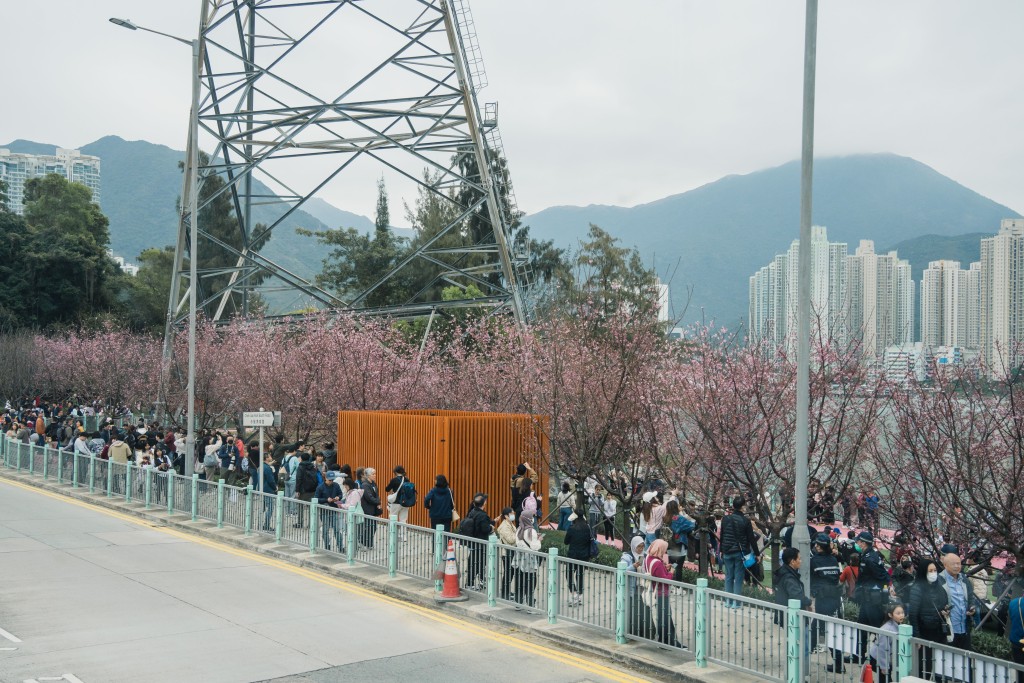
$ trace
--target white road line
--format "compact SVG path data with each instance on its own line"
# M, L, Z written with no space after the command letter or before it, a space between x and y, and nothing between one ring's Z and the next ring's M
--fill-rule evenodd
M63 675L63 680L67 681L70 683L84 683L78 678L70 673Z
M0 629L0 635L4 638L13 643L21 643L22 641L18 638L9 632L1 628Z

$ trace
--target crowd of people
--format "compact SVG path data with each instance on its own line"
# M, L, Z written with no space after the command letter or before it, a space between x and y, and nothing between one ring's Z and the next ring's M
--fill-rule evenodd
M1024 575L1010 562L995 578L994 600L989 600L989 577L964 546L945 544L934 558L898 535L885 558L876 545L879 498L871 489L853 496L822 489L813 492L811 511L821 530L811 525L810 586L803 586L798 569L805 560L794 546L792 525L782 532L781 564L773 571L772 589L778 605L794 599L818 614L841 618L850 602L857 604L857 623L893 633L905 622L919 639L971 651L973 630L990 610L1010 639L1013 660L1024 665ZM681 581L684 562L696 560L696 532L707 540L711 565L724 571L726 593L741 595L745 584L763 582L763 556L771 536L746 514L748 502L742 494L732 499L730 512L702 513L680 500L678 493L653 484L633 491L637 506L619 520L618 498L593 481L566 480L556 495L550 516L563 536L569 607L584 605L585 563L597 556L599 532L610 542L628 531L621 558L634 572L627 581L631 598L627 626L630 634L681 648L673 621L668 584L641 577ZM254 440L246 441L229 431L203 430L198 436L193 467L202 479L240 486L250 485L265 496L258 517L265 530L272 527L273 496L283 490L289 523L306 527L305 507L289 502L318 500L323 548L340 550L346 547L343 511L359 509L365 517L355 536L360 553L374 549L378 518L385 513L403 523L418 502L416 488L401 465L395 466L381 493L375 469L340 463L334 444L286 443L279 434L264 449ZM476 492L465 515L459 514L448 478L440 473L422 500L432 526L482 541L469 546L465 584L472 590L482 590L486 580L485 543L493 533L502 544L498 594L521 608L534 608L541 564L542 496L535 490L536 472L525 462L518 465L510 478L510 504L493 517L487 510L488 493ZM33 400L15 408L7 404L0 420L8 438L156 471L185 473L185 434L153 421L125 419L94 406L53 405ZM882 636L869 645L869 637L858 638L855 652L831 649L827 671L841 673L847 664L871 661L883 683L893 674L895 638ZM825 652L826 623L819 619L811 630L810 649ZM931 648L920 648L919 672L927 678L933 673ZM726 601L726 607L741 608L742 600ZM834 523L839 518L848 528L844 535ZM158 498L166 494L166 484L157 487ZM864 530L848 529L855 519Z
M895 663L895 636L901 623L911 625L915 637L929 642L972 651L972 631L980 624L983 613L990 613L998 627L1006 629L1014 662L1024 664L1024 626L1022 622L1024 579L1013 562L1008 562L995 581L993 600L989 600L988 575L977 567L970 576L964 569L978 560L973 556L960 557L964 548L944 543L935 558L908 543L890 545L887 562L871 530L848 531L844 537L837 528L826 525L821 532L811 526L810 586L803 585L799 571L804 560L792 543L792 526L783 535L781 562L773 576L775 602L784 606L792 599L799 600L803 608L830 617L842 617L850 601L857 605L857 623L884 631L869 647L868 632L859 633L853 653L832 647L828 672L843 673L846 664L868 662L880 673L880 683L890 681ZM727 591L738 594L743 581L745 557L762 563L752 523L745 513L747 501L740 495L733 500L732 510L720 527ZM935 674L932 647L919 649L918 673L931 680ZM826 621L818 620L810 631L810 648L825 653Z

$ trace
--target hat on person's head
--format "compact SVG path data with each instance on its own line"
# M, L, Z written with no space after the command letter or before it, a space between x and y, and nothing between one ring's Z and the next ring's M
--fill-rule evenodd
M339 475L343 476L340 472L334 471L329 471L325 474L328 480L333 481L339 478Z
M958 555L959 551L958 547L954 544L946 543L941 548L940 554L943 555L949 554L953 554Z
M643 494L643 502L648 503L652 502L657 495L655 491L649 491Z
M869 544L874 543L874 538L870 531L864 530L857 535L856 540L869 543Z
M814 543L821 545L830 545L831 540L828 534L821 532L815 536Z

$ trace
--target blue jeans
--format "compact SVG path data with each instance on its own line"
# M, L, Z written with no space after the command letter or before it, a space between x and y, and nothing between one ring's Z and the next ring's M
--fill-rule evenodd
M726 592L738 595L742 594L742 587L745 575L744 558L742 552L730 552L723 555L723 561L725 573L725 590Z
M568 519L572 512L572 508L560 508L559 513L559 521L557 529L560 531L567 531L570 525Z

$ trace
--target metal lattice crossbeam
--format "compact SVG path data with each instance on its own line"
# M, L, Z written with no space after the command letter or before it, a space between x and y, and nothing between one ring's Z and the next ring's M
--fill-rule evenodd
M215 254L218 266L201 268L197 278L199 305L217 320L246 310L248 291L294 291L303 308L351 309L371 315L416 316L466 303L429 300L440 282L480 288L482 305L510 309L521 322L524 315L520 294L526 272L512 253L515 205L494 122L488 119L485 133L475 92L486 83L468 5L462 0L311 0L201 0L199 146L211 153L196 169L201 178L215 174L225 181L216 192L200 193L198 212L226 195L238 219L237 235L215 234L198 221L203 244L200 263ZM362 292L333 293L268 257L258 247L311 198L366 165L375 165L444 203L448 219ZM180 223L168 333L187 316L188 269L184 267L191 219L186 210ZM366 305L367 297L411 267L428 274L416 293L403 300ZM360 45L325 78L322 63L334 58L338 41L351 41ZM277 219L258 228L251 217L254 206L277 209ZM477 226L470 241L465 238L471 219ZM187 182L182 205L189 206Z

